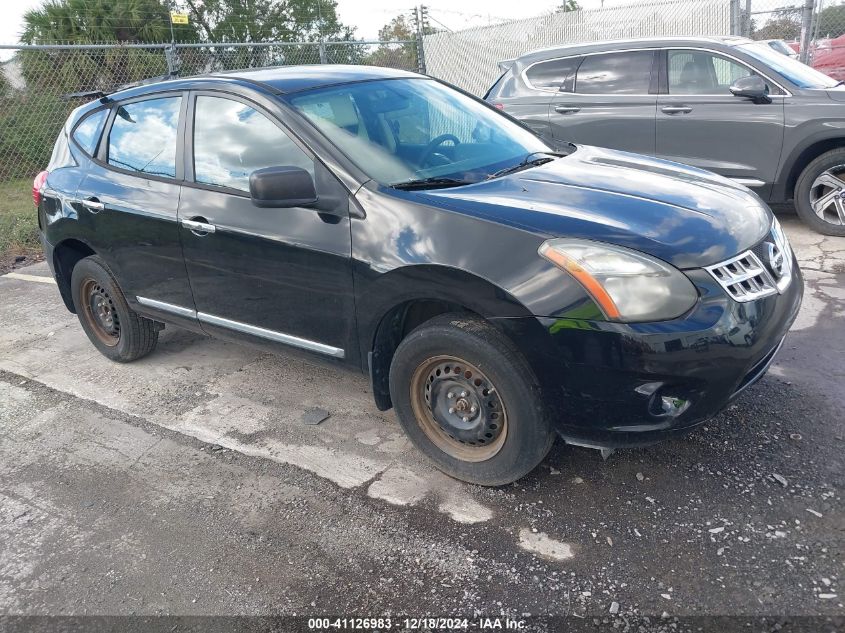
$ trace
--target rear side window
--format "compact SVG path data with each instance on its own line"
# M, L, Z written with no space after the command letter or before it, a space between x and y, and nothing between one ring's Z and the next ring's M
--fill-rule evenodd
M294 166L302 168L314 175L314 164L312 159L284 132L267 117L256 110L240 102L221 97L197 96L195 108L194 139L194 178L196 182L249 192L249 174L258 169L274 166Z
M654 55L653 51L630 51L586 56L577 71L576 92L586 94L648 94L651 78Z
M73 133L73 137L75 141L83 150L87 155L93 155L100 137L104 123L108 114L108 110L102 109L85 118L75 129Z
M526 72L526 77L529 83L536 89L571 92L573 88L575 74L582 59L581 57L569 57L571 58L558 59L537 63L531 66Z
M166 177L176 177L176 156L177 134L181 101L181 97L175 96L146 100L119 106L109 134L108 155L108 163L116 167L140 173Z

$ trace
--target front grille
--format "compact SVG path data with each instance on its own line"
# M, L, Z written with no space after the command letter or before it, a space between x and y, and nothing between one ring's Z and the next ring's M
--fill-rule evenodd
M747 302L778 293L777 287L770 274L763 265L758 257L751 251L747 251L729 260L706 268L710 273L732 298L739 302Z
M705 268L733 299L740 302L746 302L783 292L791 281L792 259L792 252L787 239L778 222L775 218L770 233L766 238L751 249L723 262Z

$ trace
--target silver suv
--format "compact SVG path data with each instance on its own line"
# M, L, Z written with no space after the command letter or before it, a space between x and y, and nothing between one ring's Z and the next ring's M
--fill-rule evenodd
M812 229L828 235L845 236L845 85L758 42L732 37L642 39L564 46L531 53L499 64L504 72L484 98L542 134L562 141L606 147L647 154L712 171L749 187L770 203L794 202L799 215Z

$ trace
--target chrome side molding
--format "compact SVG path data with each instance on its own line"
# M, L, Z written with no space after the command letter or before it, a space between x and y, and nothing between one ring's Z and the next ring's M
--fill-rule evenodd
M136 296L137 301L141 304L152 308L175 314L181 316L191 318L196 318L197 314L195 310L172 304L140 296Z
M764 186L766 183L762 180L750 178L736 178L730 177L729 179L738 184L740 184L750 188L758 188Z
M202 322L237 331L300 348L320 353L337 358L345 358L345 350L307 339L227 319L206 313L198 312L196 317Z
M142 305L188 318L195 318L202 322L288 345L340 359L345 358L345 353L343 349L292 335L224 318L177 305L143 297L137 295L136 300Z

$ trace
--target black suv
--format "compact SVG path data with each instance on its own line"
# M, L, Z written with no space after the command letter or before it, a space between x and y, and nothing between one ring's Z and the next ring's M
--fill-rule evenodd
M798 214L808 226L826 235L845 236L845 85L771 48L767 44L737 37L654 38L572 45L534 52L499 65L507 69L486 96L489 101L551 138L647 154L713 171L748 186L770 203L783 203L793 198Z
M527 128L482 101L430 78L380 68L315 66L267 69L161 82L112 94L76 109L61 132L49 166L33 184L43 245L63 299L99 351L116 362L132 361L151 352L165 323L273 349L298 348L369 373L377 407L394 408L413 443L447 473L468 481L492 485L508 483L532 470L548 452L556 433L571 443L601 448L648 443L707 419L766 371L798 309L804 286L788 242L767 206L748 189L705 171L629 154L581 146L551 147Z

